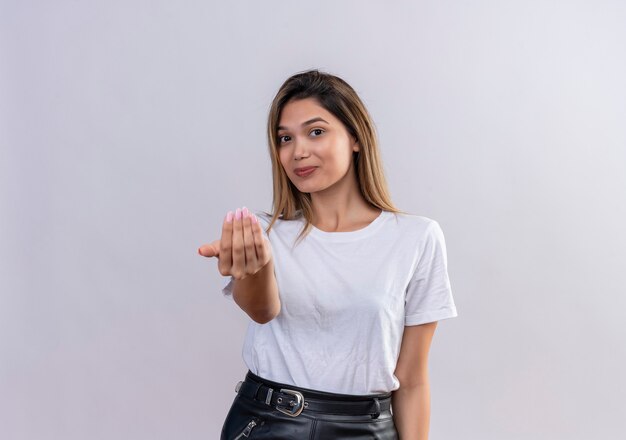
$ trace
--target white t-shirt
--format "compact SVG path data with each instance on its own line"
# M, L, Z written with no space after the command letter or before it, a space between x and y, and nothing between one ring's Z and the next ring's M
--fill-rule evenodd
M280 313L270 322L261 325L250 319L242 351L244 362L253 373L269 380L322 391L346 394L363 394L386 393L399 388L399 381L394 374L400 350L404 327L432 322L457 316L448 275L446 248L442 230L436 221L422 216L383 211L374 221L362 229L346 232L327 232L313 227L304 240L294 247L294 242L304 223L302 216L296 220L277 220L266 238L270 241L281 305ZM232 300L233 277L224 277L223 294ZM264 230L269 225L270 217L262 212L255 212Z

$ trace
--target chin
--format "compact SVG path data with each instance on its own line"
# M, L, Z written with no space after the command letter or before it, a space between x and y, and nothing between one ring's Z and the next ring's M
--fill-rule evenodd
M308 193L315 192L315 190L311 190L311 188L304 187L300 186L301 187L297 186L296 187L300 192L304 193Z
M294 185L298 190L299 192L303 193L307 193L316 192L317 190L318 189L308 185L301 185L299 186L295 184Z

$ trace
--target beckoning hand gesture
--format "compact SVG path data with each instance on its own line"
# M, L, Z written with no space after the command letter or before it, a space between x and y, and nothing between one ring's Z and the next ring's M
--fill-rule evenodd
M230 275L239 280L256 273L266 265L272 258L270 242L263 236L262 227L255 215L249 212L247 208L236 208L234 216L230 210L223 222L221 239L201 246L198 250L199 254L206 257L218 257L218 268L221 275L226 276Z

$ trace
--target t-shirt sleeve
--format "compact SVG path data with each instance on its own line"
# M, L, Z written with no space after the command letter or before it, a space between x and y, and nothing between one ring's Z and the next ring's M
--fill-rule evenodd
M423 324L458 316L452 293L447 268L447 257L445 240L440 225L434 219L427 227L418 259L418 263L406 290L405 303L405 326Z
M234 301L233 293L234 281L234 277L229 275L229 276L222 277L222 287L221 291L224 297ZM269 224L268 216L261 211L255 211L254 213L259 220L261 225L262 232L264 239L269 241L269 238L265 230Z
M229 299L234 301L233 295L234 277L232 276L228 276L226 277L222 277L222 292L223 296Z

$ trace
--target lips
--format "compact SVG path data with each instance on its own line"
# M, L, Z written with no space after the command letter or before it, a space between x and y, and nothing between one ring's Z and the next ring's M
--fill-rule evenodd
M316 168L317 167L304 167L302 168L298 168L293 171L297 174L297 175L302 177L310 175Z

